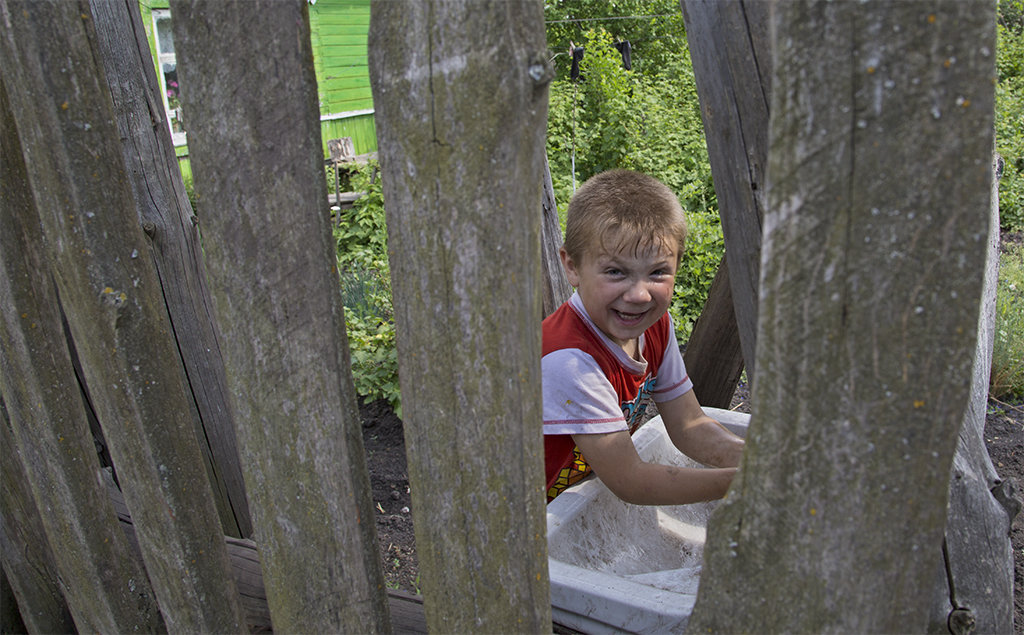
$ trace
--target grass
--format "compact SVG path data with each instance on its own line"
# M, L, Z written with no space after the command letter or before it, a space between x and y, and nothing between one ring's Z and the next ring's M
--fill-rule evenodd
M990 395L998 399L1018 399L1024 397L1024 244L1018 243L1003 251L1000 258L1000 269L996 301L996 318L990 383Z

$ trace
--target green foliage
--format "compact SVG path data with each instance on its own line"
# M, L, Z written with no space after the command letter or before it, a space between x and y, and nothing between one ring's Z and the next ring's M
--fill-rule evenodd
M716 216L711 215L698 214L690 216L690 231L687 243L687 248L676 276L675 295L669 311L675 325L678 338L681 344L688 341L694 325L707 300L711 285L725 251L721 227Z
M380 271L381 266L387 268L387 239L383 196L379 179L375 176L378 166L374 163L360 168L352 178L352 188L365 193L354 202L352 208L339 210L339 219L335 226L334 235L336 239L340 270L367 269Z
M678 0L545 0L545 12L547 43L553 54L567 53L571 42L578 45L585 41L587 32L595 28L602 28L616 41L627 40L631 43L633 54L633 68L634 72L656 74L658 69L677 55L678 51L686 47L682 15ZM556 59L556 79L568 80L570 66L565 55ZM593 52L593 48L587 48L587 57Z
M346 324L350 349L353 378L357 394L367 403L379 399L387 399L397 415L402 416L401 398L398 377L398 364L394 325L391 319L386 320L375 316L361 317L350 315L346 312Z
M998 0L997 5L998 24L1018 34L1024 33L1024 0Z
M401 407L389 267L387 253L387 238L382 190L377 165L373 162L352 176L351 187L366 193L347 210L339 210L340 221L334 225L338 264L355 387L358 393L366 402L386 398L400 418Z
M556 198L562 214L576 185L602 170L621 167L653 174L676 192L690 222L690 236L677 278L677 292L670 310L681 342L686 342L705 302L724 248L694 79L677 0L545 0L547 38L557 75L550 88L547 148ZM387 398L401 415L383 200L379 179L371 178L377 167L372 165L352 176L347 189L368 192L344 213L335 233L356 390L364 400ZM995 143L1006 164L999 186L1003 230L1024 231L1024 0L999 0L998 73ZM1000 283L993 371L993 394L1023 396L1024 392L1024 341L1024 267L1020 248L1011 264L1004 261ZM586 48L579 82L570 81L569 43ZM626 71L615 43L626 39L632 44L632 71ZM334 190L334 175L327 170L328 188Z
M1001 254L1000 271L996 299L996 317L990 385L990 394L997 398L1024 398L1024 245L1019 244Z
M197 210L196 196L193 179L190 171L189 173L182 175L184 187L194 215Z
M1004 172L999 184L1001 226L1004 231L1024 231L1024 0L1001 0L999 4L1000 15L998 29L997 54L996 121L996 148L1004 161Z

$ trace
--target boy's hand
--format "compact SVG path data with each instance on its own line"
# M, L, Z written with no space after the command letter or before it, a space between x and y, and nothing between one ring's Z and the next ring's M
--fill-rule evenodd
M718 422L705 414L692 390L671 401L657 404L668 434L676 448L691 458L703 464L718 467L735 467L739 465L745 444L744 440L727 429Z
M707 501L721 498L727 490L736 471L733 467L718 469L697 469L647 463L640 458L628 431L601 434L573 435L573 440L593 470L607 487L619 498L629 503L657 505L667 504L676 505Z

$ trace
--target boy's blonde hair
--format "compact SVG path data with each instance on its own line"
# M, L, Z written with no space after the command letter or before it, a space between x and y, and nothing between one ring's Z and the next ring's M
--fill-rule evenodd
M653 177L629 170L617 169L600 173L588 179L572 197L568 209L564 248L574 262L581 263L584 257L601 253L614 254L630 248L635 252L652 247L675 248L678 256L682 257L687 233L687 226L684 214L676 196L669 188Z

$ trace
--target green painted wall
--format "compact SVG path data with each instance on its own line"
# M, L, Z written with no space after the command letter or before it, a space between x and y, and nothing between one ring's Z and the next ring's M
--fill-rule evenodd
M370 0L316 0L309 8L311 38L322 120L322 135L326 155L326 140L346 136L351 137L357 155L377 150L373 115L373 103L368 71L367 52L367 38L370 16Z
M356 154L375 152L377 145L372 96L369 80L367 53L367 37L370 15L370 0L315 0L309 7L311 39L318 89L324 157L328 155L326 140L351 136ZM153 31L152 10L169 8L168 0L139 0L143 23L147 34L158 75L160 71L156 59L156 47ZM187 146L179 145L176 150L183 173L191 177Z
M369 0L319 0L309 7L311 38L322 114L339 113L372 109L373 105L367 65L367 37L370 15Z

